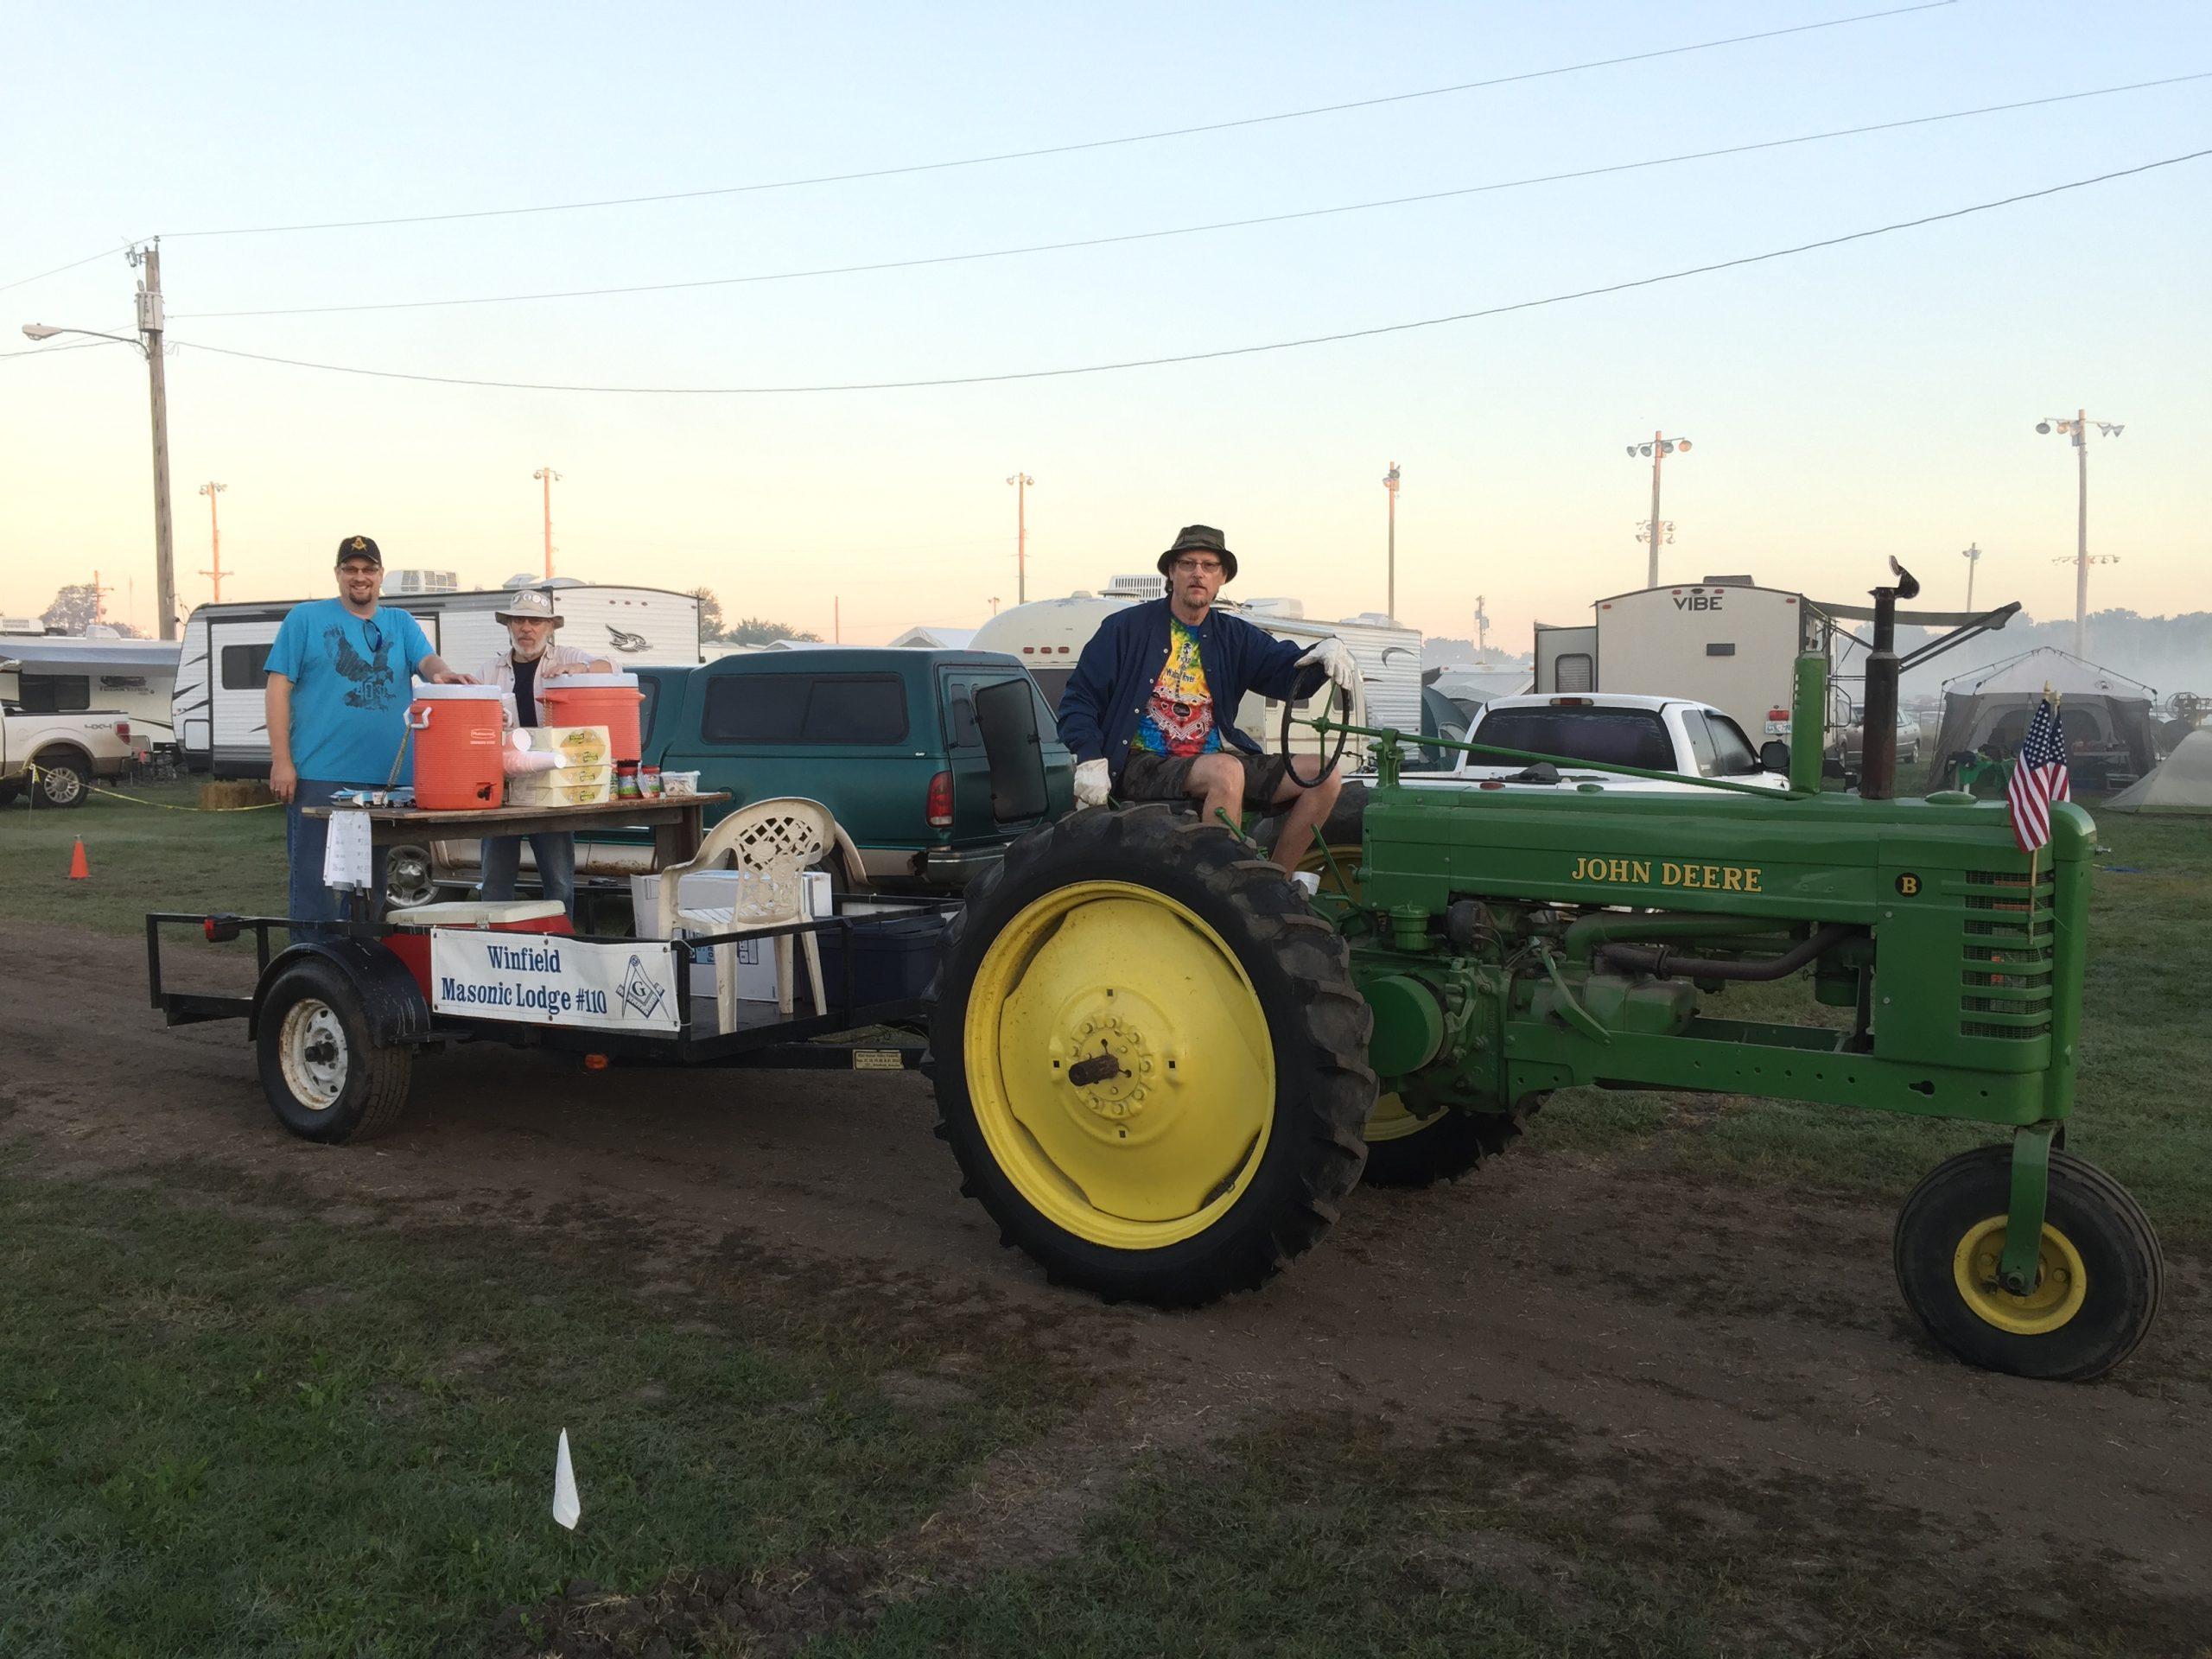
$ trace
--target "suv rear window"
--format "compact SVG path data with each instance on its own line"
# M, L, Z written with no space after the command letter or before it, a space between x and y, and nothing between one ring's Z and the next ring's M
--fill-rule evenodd
M708 742L736 746L789 744L866 747L899 743L906 738L909 726L905 682L899 675L727 674L712 679L706 690L702 734Z
M1674 749L1662 718L1656 711L1598 708L1525 708L1504 709L1488 708L1467 741L1568 759L1672 772L1675 766ZM1470 766L1504 764L1503 757L1471 755Z

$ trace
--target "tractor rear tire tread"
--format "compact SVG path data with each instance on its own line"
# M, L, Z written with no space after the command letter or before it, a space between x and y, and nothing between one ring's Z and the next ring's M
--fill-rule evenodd
M1366 1147L1360 1133L1378 1084L1364 1060L1373 1015L1353 988L1345 943L1313 914L1282 871L1225 830L1152 804L1122 809L1090 808L1029 833L969 887L930 993L931 1039L923 1065L936 1084L939 1135L950 1143L962 1170L963 1192L972 1192L997 1224L1002 1243L1020 1248L1042 1266L1049 1282L1084 1287L1110 1303L1131 1300L1163 1307L1193 1307L1261 1285L1321 1240L1359 1179ZM963 1037L969 991L985 951L1008 919L1056 887L1090 879L1136 879L1191 906L1223 936L1250 978L1276 1039L1278 1105L1269 1143L1240 1202L1204 1232L1154 1251L1116 1250L1069 1234L1031 1206L994 1160L967 1095Z
M1446 1109L1410 1134L1369 1143L1364 1182L1370 1186L1402 1190L1420 1190L1473 1173L1484 1160L1503 1154L1523 1131L1516 1116L1501 1112L1463 1112Z

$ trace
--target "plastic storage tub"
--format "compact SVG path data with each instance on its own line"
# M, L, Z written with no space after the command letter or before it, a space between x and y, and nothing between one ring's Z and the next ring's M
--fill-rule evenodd
M856 1006L920 999L927 991L939 965L950 923L948 914L936 912L906 912L854 918L849 937L836 927L823 928L818 936L825 995L835 1010L844 995L847 938L851 948L851 995Z

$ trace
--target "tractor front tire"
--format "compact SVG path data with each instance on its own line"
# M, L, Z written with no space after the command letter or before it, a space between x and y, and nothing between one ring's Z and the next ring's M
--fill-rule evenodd
M1963 1361L1983 1368L2042 1380L2084 1381L2101 1376L2132 1353L2154 1319L2165 1279L2162 1250L2145 1216L2127 1191L2093 1165L2058 1149L2050 1154L2048 1194L2036 1287L2015 1296L1996 1283L1996 1263L2005 1247L2010 1199L2010 1148L1999 1144L1967 1150L1939 1166L1910 1193L1899 1213L1894 1240L1895 1271L1904 1299L1936 1340Z
M1195 1306L1264 1282L1324 1236L1363 1167L1362 1129L1377 1085L1365 1058L1373 1017L1351 982L1347 948L1281 872L1228 832L1147 805L1081 811L1027 836L971 888L931 996L930 1058L941 1123L963 1174L963 1188L1054 1281L1161 1307Z
M1406 1109L1394 1093L1381 1096L1363 1128L1368 1156L1363 1179L1369 1186L1419 1189L1470 1173L1485 1159L1503 1154L1522 1133L1518 1120L1505 1113L1468 1113L1446 1109L1423 1121Z
M278 1122L296 1135L318 1142L340 1143L368 1139L390 1128L404 1112L411 1071L412 1050L373 1041L351 978L327 960L308 959L287 969L270 988L257 1015L257 1061L264 1091Z

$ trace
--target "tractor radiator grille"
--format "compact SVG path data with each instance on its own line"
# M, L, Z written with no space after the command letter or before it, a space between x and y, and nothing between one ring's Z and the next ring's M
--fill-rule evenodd
M1962 1036L2030 1041L2050 1033L2053 874L2041 873L2032 888L2024 874L1973 870L1965 875L1965 907L1969 915L1963 925L1959 1030Z

